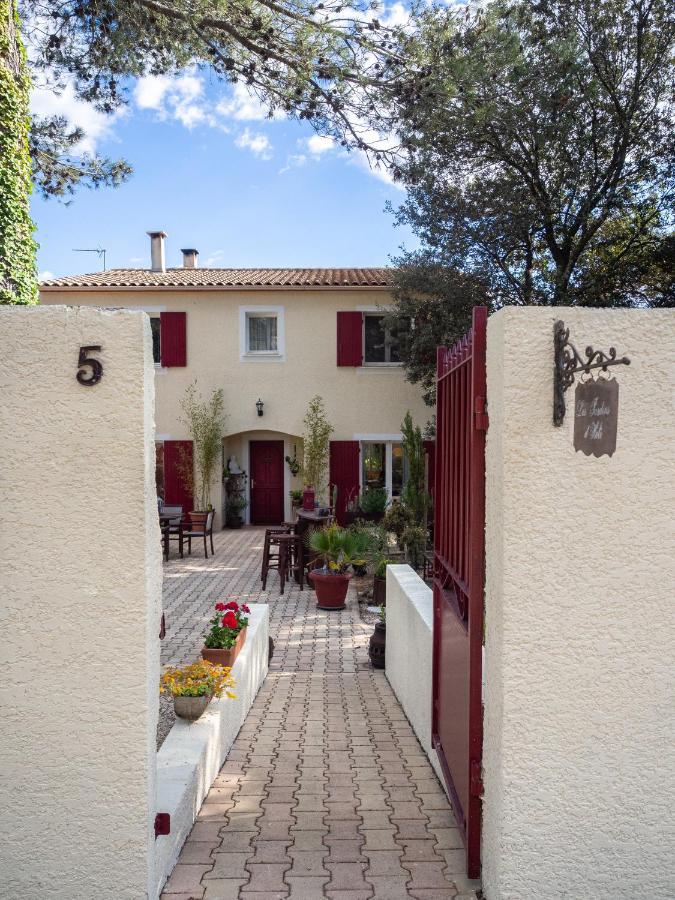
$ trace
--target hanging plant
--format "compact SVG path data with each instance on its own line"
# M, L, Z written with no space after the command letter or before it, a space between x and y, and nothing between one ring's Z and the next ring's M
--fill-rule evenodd
M289 467L290 472L294 477L297 476L301 469L301 465L297 458L296 448L294 445L293 453L293 457L289 456L290 455L285 456L285 460Z

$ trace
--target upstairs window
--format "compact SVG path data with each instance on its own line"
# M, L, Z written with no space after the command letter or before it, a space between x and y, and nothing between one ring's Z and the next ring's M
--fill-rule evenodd
M366 365L400 364L400 359L398 341L395 331L384 326L384 315L375 313L365 313L363 317L363 360Z
M240 322L240 358L244 361L260 360L274 362L283 362L285 358L284 307L249 306L239 308Z
M152 336L153 356L153 360L156 365L161 365L161 320L159 316L155 316L150 318Z
M248 313L247 318L247 353L278 353L278 339L277 316L266 313L262 314Z

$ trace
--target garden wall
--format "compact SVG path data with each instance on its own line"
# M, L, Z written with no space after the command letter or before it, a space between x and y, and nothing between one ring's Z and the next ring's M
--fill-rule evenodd
M488 330L487 548L483 849L483 884L487 900L522 900L593 897L597 900L665 900L675 895L675 859L670 842L674 821L673 700L675 633L672 614L675 552L673 524L675 433L673 402L673 363L675 359L675 311L531 309L504 309L490 319ZM610 370L620 384L616 450L612 456L588 456L573 448L574 386L566 392L567 413L562 427L552 426L553 324L562 317L581 355L588 345L607 351L612 345L632 363Z
M154 372L149 324L144 313L67 307L0 308L0 457L2 461L0 547L1 602L0 607L0 706L3 712L0 733L0 896L14 900L139 900L153 892L157 699L161 594L161 556L154 481ZM102 379L91 387L76 381L80 348L94 346L101 350L84 352L103 363ZM93 367L83 366L88 379Z
M437 754L431 743L433 626L433 592L409 565L388 565L387 569L386 638L386 675L425 752L433 766L445 790L445 784Z

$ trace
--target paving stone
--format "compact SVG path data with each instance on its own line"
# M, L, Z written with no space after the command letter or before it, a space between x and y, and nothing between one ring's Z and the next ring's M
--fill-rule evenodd
M289 875L285 878L290 887L289 900L318 900L324 896L324 887L328 882L328 877L293 877Z
M407 883L408 879L404 876L376 876L368 874L368 879L374 889L373 900L407 900L411 896L408 892Z
M286 864L266 863L261 864L249 865L249 871L251 875L250 881L244 886L243 891L260 892L281 892L284 896L288 892L288 888L284 883L283 877L284 873L290 867Z
M188 900L194 887L195 900L395 900L406 897L441 900L457 891L449 873L463 854L461 837L441 787L383 673L371 670L366 657L371 628L362 623L352 594L344 611L330 613L316 610L314 593L290 583L283 597L278 596L278 581L273 574L266 592L260 590L259 570L263 530L244 529L215 535L216 555L203 562L196 554L188 561L171 560L165 565L164 606L169 622L169 635L162 647L162 663L182 664L197 657L214 598L270 603L270 623L276 651L269 673L204 804L183 851L168 900ZM180 889L181 878L191 879L188 891ZM471 886L466 882L461 893L470 894Z
M351 863L327 863L326 865L331 873L331 879L326 887L326 891L330 894L331 891L349 891L367 890L369 886L364 879L365 863L355 862Z
M213 855L214 864L212 869L208 872L204 874L204 882L212 878L224 879L229 878L239 878L248 879L248 874L245 868L246 862L250 856L250 852L241 852L215 851Z
M211 864L186 864L178 863L174 868L172 873L164 889L164 893L169 895L179 893L202 892L203 890L201 883L202 878L211 868Z

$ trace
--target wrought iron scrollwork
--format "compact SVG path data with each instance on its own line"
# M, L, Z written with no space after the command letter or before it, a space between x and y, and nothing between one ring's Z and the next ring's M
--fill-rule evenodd
M630 360L626 357L617 358L617 350L611 346L606 354L603 350L594 350L592 346L586 347L585 352L586 360L582 358L575 346L569 340L570 330L566 328L562 320L557 320L554 326L554 381L553 422L556 427L562 425L566 412L564 393L574 383L576 374L582 372L589 374L592 369L601 369L606 372L610 366L621 365L630 365Z

